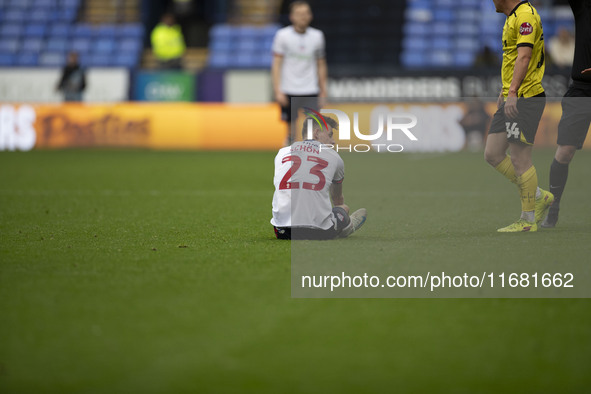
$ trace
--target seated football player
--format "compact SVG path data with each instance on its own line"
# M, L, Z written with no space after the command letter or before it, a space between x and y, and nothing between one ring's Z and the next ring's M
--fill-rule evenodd
M337 128L337 122L331 118L321 118L322 122L308 116L304 122L302 138L308 137L308 126L312 125L312 139L306 139L294 143L290 146L280 149L275 159L274 183L275 187L271 223L274 227L276 238L281 239L310 239L323 240L348 237L363 225L367 217L366 208L359 209L349 216L349 208L345 203L343 194L344 164L342 159L334 149L333 128Z

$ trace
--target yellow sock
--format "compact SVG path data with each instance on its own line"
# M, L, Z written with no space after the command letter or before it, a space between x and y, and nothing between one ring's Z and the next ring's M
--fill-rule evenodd
M520 176L517 177L517 182L521 198L522 210L523 212L527 212L534 211L535 207L536 189L537 189L538 181L536 170L533 165Z
M507 155L500 164L495 167L495 169L503 175L513 183L517 184L517 176L516 176L514 167L511 161L511 159L509 155Z

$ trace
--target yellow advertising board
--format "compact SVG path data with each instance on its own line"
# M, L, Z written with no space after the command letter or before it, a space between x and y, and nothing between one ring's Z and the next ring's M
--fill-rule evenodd
M56 105L0 105L0 142L0 150L19 150L82 147L125 147L158 149L261 150L277 149L281 147L285 138L286 126L280 119L279 109L276 105L236 106L220 104L168 103L122 103L98 105L72 104Z
M279 110L274 106L232 106L220 104L162 103L128 103L112 105L91 105L34 106L37 116L35 127L37 134L36 148L86 147L92 146L115 147L139 147L163 149L273 149L281 147L285 132L285 125L279 121Z

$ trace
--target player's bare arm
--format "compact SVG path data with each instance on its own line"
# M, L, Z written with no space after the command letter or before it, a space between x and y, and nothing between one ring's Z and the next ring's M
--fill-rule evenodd
M325 105L327 94L327 64L325 58L318 58L317 61L318 78L319 88L319 95L318 93L319 101L319 106L321 107Z
M343 192L342 183L333 183L330 188L330 192L331 198L332 201L334 206L340 206L344 205L344 199Z
M276 101L282 106L287 106L288 102L287 97L280 89L281 79L281 69L283 62L283 55L275 54L273 56L271 71L272 75L272 80Z
M584 69L581 73L582 74L591 74L591 68L586 68L588 69Z
M518 91L527 73L529 63L532 57L532 48L528 46L522 46L517 48L518 54L515 64L513 76L505 105L505 113L508 117L513 119L518 116L517 103L517 97Z

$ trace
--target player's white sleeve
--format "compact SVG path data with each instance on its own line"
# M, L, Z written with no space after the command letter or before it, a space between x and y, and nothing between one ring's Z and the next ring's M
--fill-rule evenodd
M281 30L275 34L275 35L272 46L272 53L274 54L281 55L285 55L285 40L283 39L283 35Z

